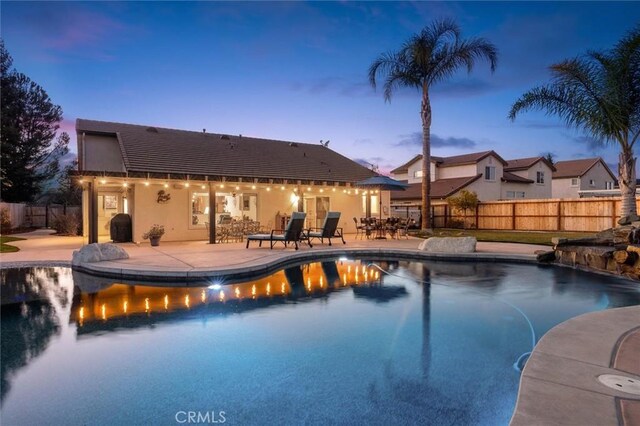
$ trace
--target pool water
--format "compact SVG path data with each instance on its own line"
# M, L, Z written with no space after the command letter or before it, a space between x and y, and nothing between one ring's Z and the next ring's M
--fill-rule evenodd
M2 269L1 351L1 424L6 425L60 425L211 424L372 424L507 425L515 405L520 373L513 365L548 329L572 317L592 311L640 304L640 286L634 282L563 268L513 264L340 260L295 266L249 282L238 283L210 281L186 286L121 284L60 268Z

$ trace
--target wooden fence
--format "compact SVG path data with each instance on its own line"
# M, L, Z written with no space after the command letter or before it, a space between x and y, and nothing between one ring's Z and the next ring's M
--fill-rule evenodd
M21 203L3 203L0 203L0 209L8 209L12 228L25 227L51 227L55 219L59 216L65 214L72 214L81 215L81 206L75 206L54 205L38 206L32 206Z
M595 232L616 226L621 205L621 198L601 198L520 200L480 202L476 210L468 210L466 215L459 212L452 212L447 203L434 203L432 207L433 227L438 228L446 227L451 219L464 220L467 226L487 230L579 231ZM394 208L398 211L406 207L398 205ZM640 210L639 198L636 202Z

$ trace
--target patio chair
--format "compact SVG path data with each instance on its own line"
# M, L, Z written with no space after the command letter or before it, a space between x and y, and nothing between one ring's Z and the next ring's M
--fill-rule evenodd
M298 249L298 244L302 239L303 230L306 213L300 212L293 212L291 218L282 234L277 234L275 229L268 233L262 233L247 235L247 241L246 248L249 248L250 241L259 241L259 247L261 247L263 241L269 241L272 250L276 242L282 242L287 247L288 243L293 242L297 251ZM312 247L311 243L308 242L310 247Z
M322 228L312 228L308 229L304 236L310 243L312 239L317 238L323 243L325 238L328 239L330 247L332 245L331 238L340 238L345 245L346 243L343 237L343 230L338 225L341 213L339 212L328 212L323 224Z

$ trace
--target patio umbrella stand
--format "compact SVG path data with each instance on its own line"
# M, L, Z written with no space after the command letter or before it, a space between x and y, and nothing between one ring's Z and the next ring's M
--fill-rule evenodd
M403 191L410 186L403 182L385 176L379 175L378 176L374 176L359 182L355 185L359 188L370 190L387 191L394 191L399 190ZM378 196L379 202L379 210L380 222L382 222L382 199L381 194ZM376 239L386 239L384 233L377 232Z

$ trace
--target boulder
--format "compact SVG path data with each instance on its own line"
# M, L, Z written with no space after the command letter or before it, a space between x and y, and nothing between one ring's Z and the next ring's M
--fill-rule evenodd
M419 249L420 250L433 253L472 253L476 251L476 247L477 241L475 237L432 237L425 240L420 244Z
M72 265L78 265L84 263L91 263L103 261L124 259L128 259L130 257L124 249L114 244L109 243L97 244L99 243L94 243L82 247L81 249L73 252Z
M618 221L619 226L620 225L628 225L640 220L640 216L633 214L635 215L630 215L621 217Z

